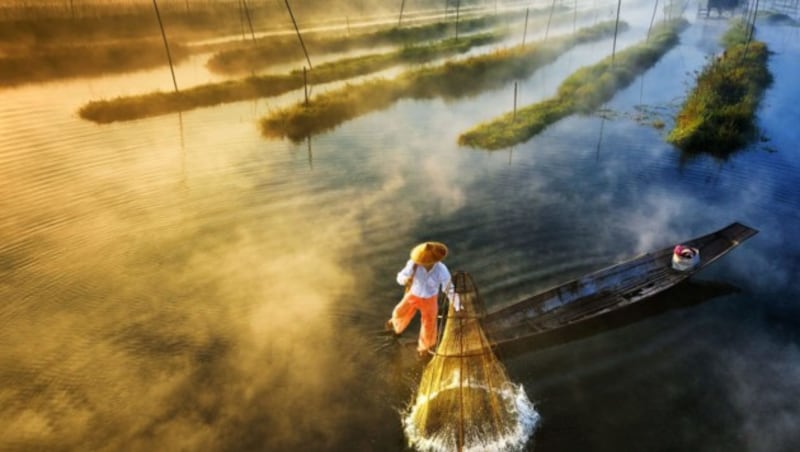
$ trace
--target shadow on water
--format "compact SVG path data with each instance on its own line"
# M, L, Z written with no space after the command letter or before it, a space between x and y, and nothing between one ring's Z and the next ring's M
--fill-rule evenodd
M675 310L696 306L717 298L742 292L741 288L727 282L712 280L694 280L690 279L648 299L603 315L515 341L495 346L494 350L501 360L512 358L532 352L562 345L621 328ZM396 391L406 391L417 382L426 361L418 357L415 352L418 321L416 318L402 336L396 336L380 330L375 330L372 351L387 368L387 375Z
M313 170L313 159L312 148L311 137L310 135L306 137L307 145L308 161L309 165L309 169Z
M702 281L688 280L648 299L629 306L598 317L543 333L535 336L499 346L495 350L501 359L509 358L534 351L565 344L616 329L674 310L695 306L715 298L740 292L739 288L728 283L715 281Z

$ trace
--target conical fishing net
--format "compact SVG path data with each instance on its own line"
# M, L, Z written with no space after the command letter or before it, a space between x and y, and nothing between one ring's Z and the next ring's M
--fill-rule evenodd
M447 310L446 321L437 351L423 371L420 384L403 420L405 433L411 446L423 451L514 450L522 449L538 423L539 417L521 385L516 385L511 382L504 368L493 352L480 324L483 308L477 289L469 275L463 271L453 274L454 289L459 296L463 309L456 312L451 304Z

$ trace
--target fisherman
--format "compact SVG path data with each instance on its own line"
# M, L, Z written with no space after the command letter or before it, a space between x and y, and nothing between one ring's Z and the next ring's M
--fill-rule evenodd
M398 284L405 286L405 295L393 310L391 319L386 322L386 329L398 335L404 331L412 319L418 309L421 313L421 326L417 349L421 357L430 352L437 342L437 332L438 294L440 289L445 292L453 304L456 311L461 309L459 297L455 294L449 270L442 261L448 255L448 248L442 242L424 242L414 247L410 253L410 258L403 269L396 275Z

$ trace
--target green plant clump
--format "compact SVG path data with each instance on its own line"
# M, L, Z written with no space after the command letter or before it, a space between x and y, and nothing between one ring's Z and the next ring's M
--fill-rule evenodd
M333 36L313 34L304 37L304 42L311 55L338 52L343 52L374 47L378 45L397 45L421 48L425 42L445 39L454 34L454 24L446 21L410 27L396 27L351 35L339 35ZM255 46L240 47L219 51L210 58L207 65L210 70L219 73L231 74L255 71L277 62L283 62L302 58L303 54L297 43L297 38L293 36L286 37L273 37L260 39ZM487 29L513 17L510 12L498 16L470 18L459 23L459 32L466 33Z
M523 108L515 113L509 112L491 121L479 125L459 136L459 144L479 148L492 150L504 148L525 141L538 133L551 124L571 114L578 113L588 113L599 107L613 96L616 91L628 85L640 74L657 62L659 58L678 42L678 33L689 24L683 19L676 19L661 24L653 30L649 39L616 54L612 62L611 56L594 65L581 68L568 77L560 86L555 97Z
M287 110L269 116L261 120L261 128L265 136L272 137L281 137L286 136L295 141L299 141L312 133L332 129L342 122L359 116L373 110L386 108L403 96L405 88L390 80L382 79L377 79L358 84L347 84L344 88L333 93L327 93L316 97L308 105L300 104Z
M764 90L773 81L767 67L768 49L763 42L754 41L749 43L735 43L727 47L723 54L713 60L698 77L696 86L687 98L677 116L675 126L667 137L667 141L688 152L707 152L721 156L725 156L744 145L755 137L756 128L753 119Z
M751 31L747 23L741 19L737 19L732 21L730 26L721 38L721 42L725 48L727 48L739 44L745 44Z
M327 130L357 116L385 108L401 98L459 98L503 85L515 79L529 76L534 70L551 61L573 46L613 34L614 22L610 21L580 30L576 34L552 40L546 44L531 44L504 49L458 61L450 61L442 65L420 68L408 71L393 80L376 80L361 84L350 84L343 88L313 98L309 106L302 103L274 112L261 121L262 132L269 137L287 137L296 141L312 134Z
M129 120L189 110L195 108L277 95L304 87L303 72L295 70L285 75L275 75L253 76L246 79L207 84L175 92L158 92L135 96L120 97L108 100L91 101L79 110L79 115L83 118L99 123ZM391 53L374 54L339 60L323 64L308 72L308 82L312 84L321 84L367 74L388 68L403 63L419 63L448 55L465 52L475 46L497 41L502 38L498 35L486 33L456 40L451 39L427 45L409 46Z

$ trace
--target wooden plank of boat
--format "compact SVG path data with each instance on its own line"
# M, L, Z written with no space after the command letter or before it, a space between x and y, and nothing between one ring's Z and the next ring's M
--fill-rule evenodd
M592 273L487 314L482 322L485 331L495 347L529 338L539 334L595 317L637 302L661 292L685 280L722 256L759 231L739 223L733 223L715 232L681 243L700 250L700 264L693 269L686 271L674 270L671 265L674 245Z

